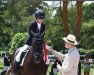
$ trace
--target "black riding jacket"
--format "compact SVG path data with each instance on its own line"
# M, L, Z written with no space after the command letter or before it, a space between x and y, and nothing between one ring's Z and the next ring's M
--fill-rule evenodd
M34 21L30 24L28 34L29 32L29 37L27 38L26 43L27 45L31 46L32 44L33 35L31 31L35 32L33 33L38 33L43 34L41 33L45 32L45 24L41 23L41 29L39 31L38 26L36 21ZM44 35L43 36L44 38Z
M4 66L10 66L10 57L9 56L5 56L4 59Z

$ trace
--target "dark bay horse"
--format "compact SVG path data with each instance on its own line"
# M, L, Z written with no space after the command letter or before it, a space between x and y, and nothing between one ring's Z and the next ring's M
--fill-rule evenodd
M43 56L43 43L44 39L39 36L35 38L34 37L32 47L28 53L26 57L25 61L23 65L23 75L46 75L47 67L47 66L44 61Z
M44 57L43 52L43 47L44 39L40 36L42 35L40 35L36 36L35 38L33 38L32 42L33 40L32 45L32 47L31 48L27 54L24 61L23 66L24 67L21 67L18 71L16 75L46 75L47 69L48 69L48 65L46 65L44 60L43 57Z

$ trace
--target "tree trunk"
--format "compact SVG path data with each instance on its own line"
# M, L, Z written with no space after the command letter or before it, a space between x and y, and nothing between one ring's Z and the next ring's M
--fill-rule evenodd
M76 5L77 9L76 14L76 33L75 33L77 37L80 33L81 29L82 17L82 5L83 1L77 1Z
M67 8L68 4L68 1L63 1L63 12L62 13L63 23L64 27L63 25L64 29L64 35L67 36L69 32L68 19L68 12Z

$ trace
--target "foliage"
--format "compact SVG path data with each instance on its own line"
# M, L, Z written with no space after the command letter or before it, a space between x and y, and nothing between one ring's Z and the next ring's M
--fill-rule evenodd
M10 40L9 37L10 37L9 33L11 32L11 27L10 29L8 22L7 24L6 20L4 16L4 12L5 12L7 8L7 4L0 1L0 47L2 47L2 51L6 45L7 47Z
M89 51L82 48L77 49L79 50L80 55L82 55L86 53L89 53L87 52Z
M68 20L69 24L68 22L69 28L69 32L73 34L75 34L75 28L76 16L76 7L72 5L71 6L71 7L68 11Z
M16 33L21 32L27 32L28 23L29 25L31 21L35 19L33 15L35 11L36 8L40 6L39 4L42 2L41 0L33 3L32 1L28 0L29 1L23 0L17 0L16 2L13 0L9 1L0 1L0 48L1 46L0 50L3 49L1 50L6 50L6 47L10 48L9 47L10 41L11 39Z
M84 59L84 55L87 53L91 54L90 55L90 58L94 59L94 49L87 49L89 50L86 49L80 48L78 49L81 56L80 59L83 60Z
M30 22L34 20L34 13L37 7L38 8L43 9L45 11L46 15L45 23L46 25L46 33L45 37L48 45L49 45L53 46L56 50L61 51L59 50L65 49L63 39L64 35L63 34L63 22L61 17L62 11L61 13L61 8L60 6L50 5L50 6L46 3L40 0L38 2L34 3L32 1L28 0L17 0L16 2L12 2L15 0L6 2L0 1L0 50L9 50L9 47L11 51L17 49L15 48L21 47L23 43L25 38L28 35L24 32L27 32L28 24L29 26ZM83 23L80 37L81 41L81 47L85 49L94 49L94 42L91 41L94 40L94 24L93 26L94 22L93 23L94 19L94 3L90 3L92 4L83 4ZM75 5L71 5L69 9L68 7L68 24L70 28L70 33L75 33L75 29L76 13L76 9ZM18 37L20 39L17 39ZM21 41L16 41L19 40ZM15 38L16 36L17 38ZM10 42L11 40L11 44Z
M94 34L93 36L94 32L94 27L93 23L94 25L94 20L90 20L90 22L84 22L82 28L81 33L80 37L81 35L81 42L82 48L89 49L90 49L94 48L94 44L93 39L94 41Z
M59 51L63 49L64 49L64 45L63 38L64 35L63 34L62 27L57 25L58 26L50 26L49 28L49 32L48 30L46 31L47 39L47 44L52 46L54 49Z
M26 39L27 35L27 33L19 33L15 34L15 35L12 39L11 43L10 47L11 45L10 49L10 52L12 52L23 45Z
M86 53L94 54L94 49L86 49L80 48L78 49L80 53L80 55L84 55Z
M45 10L49 10L47 13L47 15L51 15L46 17L48 18L45 19L46 29L46 37L45 35L47 42L47 44L51 46L56 50L59 51L63 49L64 49L63 37L64 35L63 34L63 30L61 18L60 7L55 7L51 6L49 7ZM54 12L54 10L58 13L54 14L50 14Z
M90 3L92 4L84 4L83 7L83 21L89 21L90 19L94 19L94 3Z

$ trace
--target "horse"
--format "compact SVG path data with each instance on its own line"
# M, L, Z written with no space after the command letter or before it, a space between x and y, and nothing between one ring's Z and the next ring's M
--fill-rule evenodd
M42 37L43 36L38 34L37 36L33 38L32 42L32 46L29 51L26 55L24 62L22 67L19 68L16 75L46 75L48 67L48 65L46 65L44 60L43 57L44 59L43 48L44 38ZM8 73L7 71L7 75L10 75L9 71ZM13 66L12 68L12 65L10 69L12 70Z

